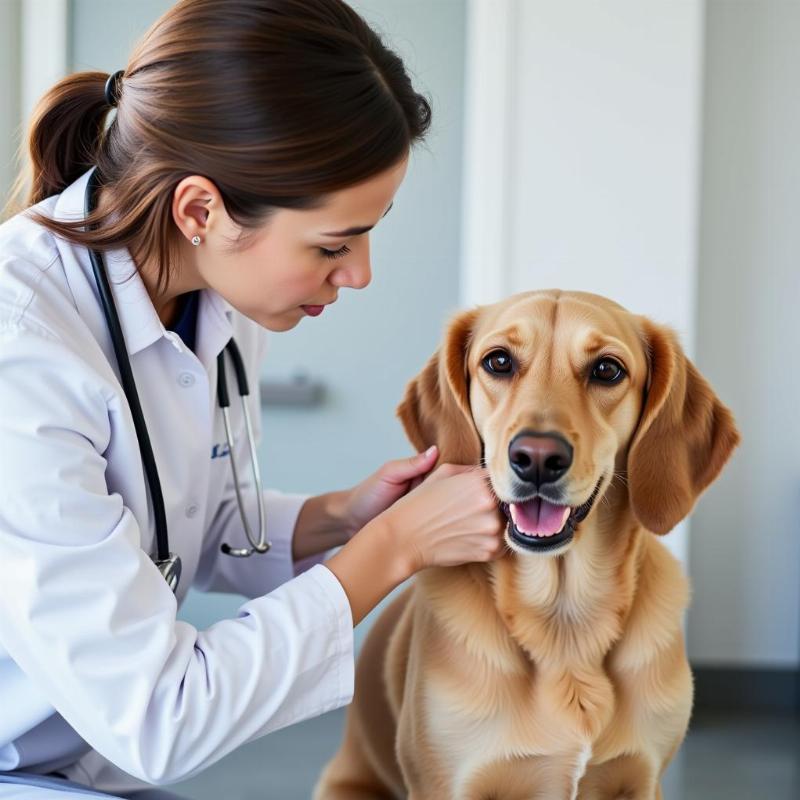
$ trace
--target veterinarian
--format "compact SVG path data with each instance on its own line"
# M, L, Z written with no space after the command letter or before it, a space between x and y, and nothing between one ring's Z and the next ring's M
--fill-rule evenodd
M64 78L43 97L33 115L27 141L31 164L27 200L0 230L0 799L122 795L191 777L247 741L351 702L354 686L353 627L391 590L424 566L491 560L501 553L503 523L482 468L439 465L437 450L388 462L356 486L313 497L262 490L255 455L260 420L257 385L266 331L284 331L320 314L345 289L363 289L370 281L369 231L386 215L406 172L410 149L430 127L430 106L413 88L402 63L351 8L339 0L192 0L178 3L154 24L119 73L80 72ZM200 631L175 617L191 587L248 595L237 616ZM313 446L297 428L297 446L313 457Z

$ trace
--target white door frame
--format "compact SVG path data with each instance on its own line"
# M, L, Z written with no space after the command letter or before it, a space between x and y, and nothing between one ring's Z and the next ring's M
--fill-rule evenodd
M467 0L465 79L460 304L465 306L496 301L509 292L504 267L508 262L505 248L508 242L509 178L512 137L510 106L514 92L514 65L515 50L514 23L517 16L518 0Z
M22 57L21 76L21 114L26 126L36 103L47 90L67 74L68 66L68 0L23 0L21 22Z
M20 135L20 59L19 38L21 10L19 0L6 0L0 3L0 130L3 134L0 138L0 203L0 209L5 205L6 195L13 182L17 165L15 161Z
M4 205L18 170L25 162L28 130L35 105L48 89L66 75L68 67L69 0L0 0L0 123L3 133L0 142L0 207Z

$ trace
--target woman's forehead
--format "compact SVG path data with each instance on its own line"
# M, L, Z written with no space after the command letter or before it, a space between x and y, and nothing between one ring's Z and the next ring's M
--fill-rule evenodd
M398 165L363 182L325 195L317 205L303 209L278 208L273 211L270 227L273 231L278 230L307 237L327 239L346 238L367 232L377 225L393 204L395 194L405 174L405 165Z

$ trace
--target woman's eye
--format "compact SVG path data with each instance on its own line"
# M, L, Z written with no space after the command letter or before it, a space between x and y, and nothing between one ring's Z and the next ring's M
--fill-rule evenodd
M323 255L327 258L332 259L336 259L341 257L351 252L349 247L347 245L343 245L342 247L336 250L331 250L324 248L320 248Z
M485 356L482 362L484 369L493 374L500 375L506 375L511 373L513 368L513 362L509 353L503 350L495 350Z
M627 374L621 364L614 359L610 358L602 358L595 363L592 369L591 378L596 381L607 384L617 384Z

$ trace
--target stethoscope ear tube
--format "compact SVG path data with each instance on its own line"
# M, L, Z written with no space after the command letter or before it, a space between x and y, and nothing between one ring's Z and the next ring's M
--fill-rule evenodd
M155 523L156 543L156 562L168 565L173 557L169 551L166 516L162 490L153 452L134 378L120 321L117 312L108 278L100 257L94 249L88 247L90 259L110 333L123 387L131 409L145 472L148 482ZM96 166L90 175L85 200L85 216L94 211L96 192L99 186L98 171ZM169 570L171 576L180 575L180 565Z
M236 375L238 387L239 395L243 397L249 395L249 389L243 362L241 355L235 340L232 337L227 344L227 349L231 357Z
M230 339L217 358L217 394L225 428L234 487L241 520L249 544L248 548L234 548L226 543L221 544L222 553L237 557L248 557L254 552L264 554L270 549L271 544L266 538L266 516L264 504L262 484L252 425L246 399L249 392L242 358L234 340ZM259 528L258 541L254 537L248 520L244 512L244 504L240 489L240 483L234 455L234 445L229 413L229 400L225 367L225 351L230 354L236 375L248 440L253 478L256 490Z

